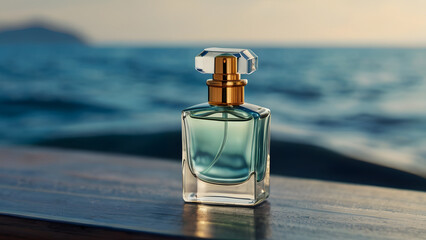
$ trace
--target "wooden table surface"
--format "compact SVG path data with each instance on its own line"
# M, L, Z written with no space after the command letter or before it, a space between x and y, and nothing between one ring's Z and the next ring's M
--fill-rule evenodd
M212 206L184 203L181 197L181 165L176 162L117 155L35 148L24 148L11 147L0 149L0 238L43 238L47 239L88 238L113 239L117 238L136 239L202 238L231 239L426 239L426 193L412 191L274 176L271 179L271 196L267 202L255 208Z

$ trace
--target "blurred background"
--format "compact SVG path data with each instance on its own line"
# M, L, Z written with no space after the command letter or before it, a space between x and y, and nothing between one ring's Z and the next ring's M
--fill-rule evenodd
M371 1L340 0L260 1L245 0L189 1L162 0L150 1L87 0L65 1L44 0L36 1L0 1L0 144L5 147L15 145L32 145L120 153L163 158L179 161L181 153L180 126L180 111L186 107L207 101L207 88L204 81L212 76L199 74L194 69L194 57L206 47L227 47L250 48L259 56L259 70L247 77L246 101L269 108L272 112L271 172L275 174L420 190L426 190L426 20L424 1L383 0Z

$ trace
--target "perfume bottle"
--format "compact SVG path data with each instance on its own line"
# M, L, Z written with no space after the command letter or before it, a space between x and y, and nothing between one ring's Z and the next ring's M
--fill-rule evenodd
M213 74L212 79L207 80L208 92L208 102L190 107L182 111L182 140L183 196L184 202L195 202L209 204L254 206L265 200L269 195L269 186L270 110L265 108L244 102L244 87L248 81L240 78L240 74L252 74L258 67L257 57L251 50L245 49L215 48L207 48L195 57L195 67L199 72Z

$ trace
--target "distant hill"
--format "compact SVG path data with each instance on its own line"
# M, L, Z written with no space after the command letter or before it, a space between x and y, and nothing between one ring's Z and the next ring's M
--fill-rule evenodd
M53 28L42 25L35 24L35 25L12 27L0 29L0 44L80 44L78 45L86 44L82 37L68 31L57 28Z

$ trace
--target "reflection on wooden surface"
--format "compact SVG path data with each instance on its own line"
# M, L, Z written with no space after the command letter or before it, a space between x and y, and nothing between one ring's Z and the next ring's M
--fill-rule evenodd
M225 236L231 239L250 239L254 237L257 239L262 239L270 237L270 202L266 202L255 208L245 207L234 207L218 206L195 204L185 204L182 216L183 230L186 233L191 233L188 235L204 238L215 238L218 236Z

